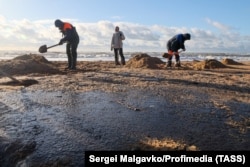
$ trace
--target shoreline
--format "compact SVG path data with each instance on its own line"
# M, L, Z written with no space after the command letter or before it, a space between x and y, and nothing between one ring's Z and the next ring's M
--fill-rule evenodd
M227 53L199 52L186 52L181 54L181 61L192 61L197 60L201 61L207 59L215 59L219 61L220 61L225 58L232 59L236 61L250 61L250 55L248 54L231 53ZM5 52L0 52L0 61L5 60L10 60L21 55L28 54L37 54L43 56L49 60L50 61L67 61L67 57L65 52L49 52L41 54L37 53L39 52L25 51L21 52L17 51L7 51ZM99 60L106 61L113 61L114 57L114 53L112 52L106 51L108 52L78 52L78 61L101 61ZM134 55L144 53L142 54L147 54L153 57L157 57L164 61L166 60L162 58L162 54L166 51L162 51L156 52L124 52L125 58L127 60L131 59Z

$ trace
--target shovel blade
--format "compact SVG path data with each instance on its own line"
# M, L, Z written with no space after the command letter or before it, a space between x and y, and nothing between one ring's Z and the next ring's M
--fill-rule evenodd
M40 54L41 53L43 53L47 52L47 45L42 45L39 49Z
M165 58L169 58L173 55L167 54L169 53L165 53L161 56Z

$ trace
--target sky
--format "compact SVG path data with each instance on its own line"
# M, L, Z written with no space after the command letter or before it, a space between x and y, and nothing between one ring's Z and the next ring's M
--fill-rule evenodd
M207 1L203 0L125 0L48 0L0 0L0 50L18 50L37 51L40 46L45 44L48 46L56 44L59 42L62 36L59 31L54 25L55 19L61 19L62 21L69 22L75 26L80 37L79 51L87 52L91 51L106 52L110 51L111 36L114 32L115 26L119 26L126 38L124 42L124 52L166 52L166 42L173 36L180 33L191 33L191 39L185 42L186 52L223 52L250 53L250 24L249 20L250 12L250 0L211 0ZM66 46L59 46L52 49L52 51L64 51Z

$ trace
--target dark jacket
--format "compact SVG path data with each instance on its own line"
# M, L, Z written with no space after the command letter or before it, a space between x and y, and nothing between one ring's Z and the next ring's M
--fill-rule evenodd
M185 50L185 46L184 44L185 40L187 40L184 36L183 34L179 34L177 35L176 35L170 39L167 43L167 49L172 51L175 52L176 52L180 49L181 49Z
M61 40L61 42L67 42L77 44L79 43L79 37L75 27L69 23L65 22L63 22L63 26L59 28L61 32L62 32L64 37Z

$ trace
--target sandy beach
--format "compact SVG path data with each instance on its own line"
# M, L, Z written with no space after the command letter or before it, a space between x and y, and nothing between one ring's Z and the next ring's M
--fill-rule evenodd
M182 62L182 67L166 68L165 63L142 54L133 59L127 61L126 66L115 66L113 61L78 62L76 71L64 71L67 62L50 62L40 55L25 55L14 60L0 61L0 98L0 146L1 164L28 164L32 166L77 166L84 165L84 151L89 150L183 150L187 151L212 150L245 150L250 151L250 68L250 62L235 62L231 60L226 60L222 62L212 60L201 62ZM14 81L12 77L20 82Z

